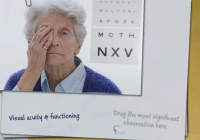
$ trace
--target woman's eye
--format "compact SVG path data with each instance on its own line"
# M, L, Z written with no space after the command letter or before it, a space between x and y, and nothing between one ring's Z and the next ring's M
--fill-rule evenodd
M63 32L63 35L67 35L67 33L65 32Z

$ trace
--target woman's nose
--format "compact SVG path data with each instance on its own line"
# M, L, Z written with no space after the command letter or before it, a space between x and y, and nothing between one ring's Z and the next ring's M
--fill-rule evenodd
M53 38L52 45L56 47L56 46L60 46L59 39L56 33L57 32L53 32L52 36L53 34Z

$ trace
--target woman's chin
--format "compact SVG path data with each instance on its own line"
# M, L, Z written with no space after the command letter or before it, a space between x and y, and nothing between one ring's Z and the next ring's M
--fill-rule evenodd
M62 63L58 61L52 60L47 60L45 64L48 66L57 66L62 65Z

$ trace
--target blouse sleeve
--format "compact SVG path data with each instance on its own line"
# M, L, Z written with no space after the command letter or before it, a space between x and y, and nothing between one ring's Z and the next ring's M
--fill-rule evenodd
M12 91L20 91L17 85L16 85Z

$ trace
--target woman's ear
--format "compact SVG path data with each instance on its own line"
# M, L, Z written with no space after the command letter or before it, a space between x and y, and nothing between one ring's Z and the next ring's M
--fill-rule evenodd
M77 42L76 48L74 54L77 55L79 53L84 41L83 41L80 43Z
M30 41L28 41L28 44L30 44Z

